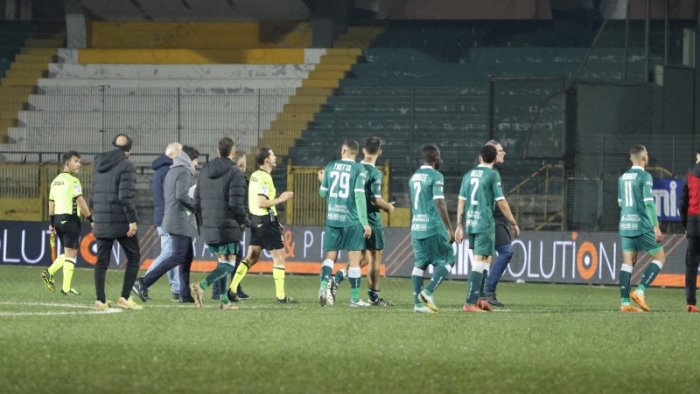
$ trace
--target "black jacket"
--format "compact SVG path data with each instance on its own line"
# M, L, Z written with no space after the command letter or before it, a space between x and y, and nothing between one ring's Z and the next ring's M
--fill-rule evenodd
M172 159L163 154L157 158L152 162L152 167L154 171L152 178L151 190L153 195L154 213L154 225L158 227L162 226L162 224L164 213L164 197L163 190L165 177L173 163Z
M511 227L510 223L504 215L500 209L497 204L494 208L495 236L495 245L496 247L512 243ZM500 176L502 165L496 163L493 168L498 171ZM505 197L505 191L504 194Z
M124 153L118 149L98 155L95 159L94 165L95 171L93 175L92 184L91 210L94 218L94 234L96 238L118 238L126 235L130 224L138 221L135 204L136 188L136 171L133 165Z
M218 245L235 242L239 242L242 238L242 226L248 224L246 204L246 190L247 186L245 176L235 164L229 158L217 158L206 164L199 178L195 192L194 205L202 220L202 233L207 244Z
M692 237L700 237L700 164L697 164L689 169L686 182L683 188L680 211L681 219L683 225L686 230L687 236Z

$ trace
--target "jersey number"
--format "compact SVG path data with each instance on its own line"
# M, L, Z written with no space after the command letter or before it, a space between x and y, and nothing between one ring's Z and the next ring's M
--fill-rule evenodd
M414 182L414 191L415 189L414 198L414 209L417 211L419 208L419 197L421 189L421 185L420 182Z
M345 172L331 171L329 175L332 179L332 181L329 193L331 197L344 199L349 197L350 181L350 174Z
M628 207L632 207L634 204L634 200L632 190L632 181L625 181L624 184L624 188L625 206Z
M470 205L478 205L478 201L476 199L476 195L478 187L479 187L480 181L478 178L472 178L471 177L470 182L472 188L471 193L471 198Z

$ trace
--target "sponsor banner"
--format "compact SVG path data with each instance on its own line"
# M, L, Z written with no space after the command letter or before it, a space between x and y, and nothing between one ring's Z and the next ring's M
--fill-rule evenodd
M539 232L526 232L513 242L513 257L502 279L509 281L600 284L617 285L619 270L622 261L619 235L614 233ZM16 222L0 221L0 256L2 264L15 265L49 265L51 252L46 222ZM285 252L288 272L318 275L320 271L320 264L323 259L323 227L288 227L284 234ZM410 277L413 267L413 254L409 228L389 228L384 230L385 242L383 273L387 276ZM654 285L683 286L686 242L683 234L666 235L664 242L667 259L664 269ZM160 253L160 240L154 228L150 227L139 232L143 269ZM453 279L467 279L474 258L466 242L452 245L457 258L452 273ZM93 266L96 262L96 246L88 225L84 227L77 265L82 267ZM198 238L194 240L195 263L192 270L209 271L215 267L216 259L208 250L203 240ZM641 254L633 274L633 283L638 282L644 269L652 262L647 254ZM253 272L271 272L271 255L264 250L260 263L254 266ZM126 259L121 250L115 243L111 256L113 266L123 267ZM341 252L338 261L344 264L347 260L347 253ZM245 246L249 233L243 239ZM337 264L336 269L343 265Z
M657 215L660 221L671 221L680 222L681 219L679 211L683 188L685 184L685 180L682 178L666 178L664 179L654 179L652 193L654 197L656 205Z

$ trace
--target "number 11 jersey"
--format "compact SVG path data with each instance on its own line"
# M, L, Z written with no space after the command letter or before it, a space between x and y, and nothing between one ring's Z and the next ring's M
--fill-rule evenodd
M618 203L621 209L619 227L619 233L621 236L632 237L654 231L649 217L646 211L646 203L654 201L652 191L653 177L641 167L633 166L620 177L618 181Z
M413 174L409 181L411 204L412 219L411 224L411 235L413 239L423 239L428 238L434 235L447 232L444 224L439 214L436 206L434 200L440 199L444 199L444 178L442 174L431 166L423 165Z
M321 186L321 190L327 191L326 200L326 221L324 225L334 227L346 227L360 224L355 197L355 192L364 192L366 177L366 170L362 165L352 160L346 159L330 162L325 168ZM366 204L364 199L358 203Z

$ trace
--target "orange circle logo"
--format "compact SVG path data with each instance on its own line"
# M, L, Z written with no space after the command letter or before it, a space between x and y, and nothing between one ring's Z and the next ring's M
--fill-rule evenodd
M576 261L577 269L582 279L589 280L593 277L598 267L598 253L593 243L587 241L582 243L578 251Z
M93 253L91 247L95 241L94 234L91 232L85 235L81 241L80 248L80 254L83 260L87 263L91 265L95 265L97 261L97 257L95 253Z

